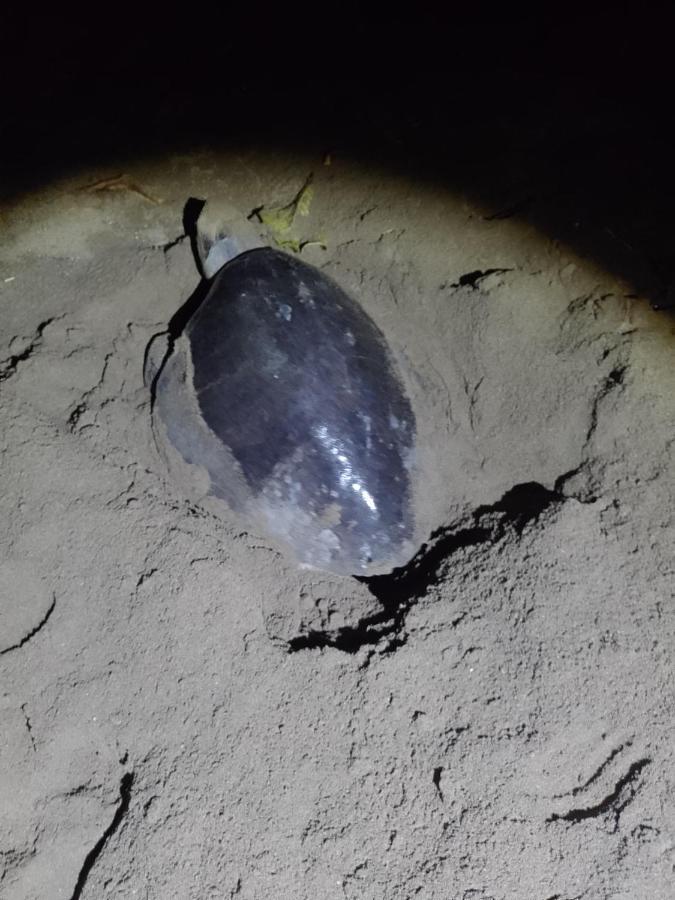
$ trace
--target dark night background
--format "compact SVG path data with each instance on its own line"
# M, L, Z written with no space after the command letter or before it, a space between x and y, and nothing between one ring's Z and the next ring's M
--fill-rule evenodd
M309 16L292 7L184 6L176 11L92 6L73 13L54 3L45 11L25 13L20 7L2 13L3 156L2 194L11 198L67 169L194 146L252 140L269 148L306 147L348 153L457 188L506 215L523 216L631 281L664 311L675 304L675 258L672 117L673 17L667 8L572 12L561 6L541 7L536 17L508 8L435 14L421 8L383 16L338 6L316 6Z

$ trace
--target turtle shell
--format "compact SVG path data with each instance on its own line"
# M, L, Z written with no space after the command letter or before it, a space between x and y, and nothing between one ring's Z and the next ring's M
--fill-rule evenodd
M157 377L154 408L164 436L185 462L207 474L206 490L285 543L302 564L342 574L369 574L388 570L411 557L414 528L411 479L416 420L382 333L359 305L321 271L280 251L263 247L235 257L216 276L205 299L189 321Z

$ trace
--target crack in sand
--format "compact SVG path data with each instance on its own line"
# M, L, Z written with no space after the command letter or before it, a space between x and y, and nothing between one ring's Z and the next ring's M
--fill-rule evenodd
M608 395L615 390L623 388L624 382L624 378L627 371L627 365L617 365L612 370L603 380L593 400L591 409L589 425L585 439L584 448L587 449L597 429L599 409L601 404Z
M443 579L447 561L459 549L489 543L493 544L500 540L510 527L519 536L527 523L539 517L548 507L564 502L566 498L538 483L530 482L514 486L494 505L478 507L474 513L468 527L455 531L439 529L407 565L385 575L358 578L381 603L381 610L352 626L347 626L331 634L320 631L310 631L291 639L287 644L289 652L331 647L353 654L365 646L376 645L386 639L385 652L390 653L406 643L404 631L406 617L414 605L435 585Z
M15 374L18 368L21 363L27 361L40 346L45 329L59 317L51 317L40 323L37 328L33 337L24 350L17 354L11 356L5 360L0 365L0 382L7 380Z
M563 794L558 794L554 795L554 799L561 799L567 796L576 796L581 793L598 780L602 774L612 762L623 750L632 746L632 740L628 740L614 748L606 758L583 784L575 787L570 791L568 791Z
M134 778L134 772L128 772L121 778L119 793L119 802L111 823L105 830L100 838L86 856L78 876L73 893L70 900L77 900L81 897L89 875L97 860L111 836L118 830L128 810L131 797L131 790Z
M29 631L20 641L10 646L0 650L0 656L22 647L43 628L50 618L54 610L56 602L56 598L54 594L52 597L52 602L43 617L34 628Z
M20 707L24 716L25 723L26 727L30 740L33 752L36 752L36 745L34 737L33 737L31 720L26 710L26 704L24 703Z
M101 373L96 384L83 393L80 400L72 410L68 418L68 425L71 432L75 432L77 426L81 417L88 409L88 404L87 402L92 395L103 386L110 361L114 355L114 351L110 351L105 354Z
M477 290L484 279L493 274L502 274L513 271L513 268L496 267L498 268L490 268L483 270L476 270L462 274L456 282L450 284L449 287L455 289L467 287L473 290Z
M638 788L637 780L640 774L651 762L651 758L645 757L632 764L625 775L617 782L613 790L599 802L590 806L571 809L562 814L554 813L547 819L547 823L562 821L576 824L587 819L594 818L611 813L614 819L614 832L618 829L620 815L634 798Z

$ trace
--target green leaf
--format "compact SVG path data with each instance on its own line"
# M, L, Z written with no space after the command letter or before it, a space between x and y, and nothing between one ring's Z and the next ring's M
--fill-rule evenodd
M288 236L297 215L307 216L310 210L313 194L312 182L314 173L310 173L301 188L289 204L280 207L260 208L257 214L260 221L268 228L275 243L297 253L309 243L314 243L324 246L323 242L318 240L306 241Z

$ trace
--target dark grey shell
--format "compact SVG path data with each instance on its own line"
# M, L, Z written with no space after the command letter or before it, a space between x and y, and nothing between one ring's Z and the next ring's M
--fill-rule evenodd
M411 406L395 370L382 333L356 303L320 271L280 251L262 247L236 257L217 274L206 297L188 323L157 378L155 408L164 434L185 462L208 472L208 491L290 546L301 563L341 574L367 574L401 565L412 555L414 530L411 471L416 425Z

